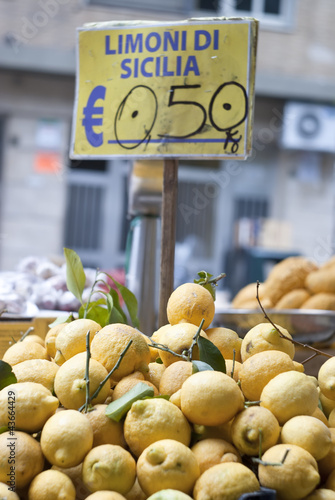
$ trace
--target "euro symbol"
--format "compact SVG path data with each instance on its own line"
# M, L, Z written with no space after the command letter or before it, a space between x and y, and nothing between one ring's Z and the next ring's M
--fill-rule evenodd
M102 106L95 106L96 101L99 99L105 100L106 87L102 86L96 86L92 91L88 99L86 107L82 110L85 117L82 121L82 125L84 126L87 140L94 147L98 147L102 145L103 141L103 133L96 133L92 130L94 126L101 126L103 123L103 117L102 117L104 109Z

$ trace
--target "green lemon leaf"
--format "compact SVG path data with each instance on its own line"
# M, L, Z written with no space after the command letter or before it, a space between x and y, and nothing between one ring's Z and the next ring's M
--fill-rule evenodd
M96 301L90 302L86 312L86 304L81 306L78 312L78 318L85 318L93 320L103 327L108 323L109 313L107 307L106 309L106 304L105 300L101 298Z
M208 273L205 271L201 271L197 273L199 277L199 279L194 279L194 283L196 283L202 285L207 284L209 281L213 276L212 274Z
M212 284L208 283L209 284L203 285L204 287L205 288L210 292L212 296L214 301L216 300L216 291Z
M109 292L106 296L107 306L109 313L109 323L120 323L127 324L127 318L124 312L121 307L118 294L116 290L110 288Z
M137 316L138 310L138 304L137 300L135 296L128 288L124 286L116 280L111 276L107 274L107 275L113 282L119 290L127 308L132 324L135 328L139 328L139 321Z
M192 360L192 373L195 373L201 371L214 370L212 366L211 366L207 363L203 361L197 360Z
M72 292L75 297L79 300L81 304L83 303L82 298L82 294L85 286L86 278L82 263L79 257L75 251L64 247L64 253L66 261L66 281L68 290Z
M226 373L226 366L225 361L221 353L217 347L208 339L199 335L197 342L199 348L200 360L210 365L215 371L219 371L225 373Z
M50 324L47 326L50 328L59 324L68 323L72 322L75 319L72 313L67 317L65 316L60 316L54 321Z
M197 273L199 277L199 279L194 279L194 283L198 284L202 286L208 290L211 294L213 298L214 301L216 297L215 288L211 282L210 284L210 280L213 276L212 274L208 273L205 271L201 271Z
M15 375L12 370L12 367L7 363L1 360L0 361L0 390L1 390L5 387L11 384L17 383L17 380Z
M105 413L109 418L117 422L121 420L124 415L128 412L134 402L140 399L147 397L154 397L154 392L153 388L142 382L140 382L128 391L121 397L111 402L107 407Z

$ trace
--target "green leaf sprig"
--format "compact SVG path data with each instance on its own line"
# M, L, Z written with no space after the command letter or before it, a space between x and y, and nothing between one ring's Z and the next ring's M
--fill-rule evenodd
M154 396L154 389L143 382L138 382L137 384L119 398L111 402L107 407L105 413L110 419L119 422L128 411L131 407L134 402L140 399Z
M7 386L18 382L15 375L12 370L12 367L7 362L0 360L0 390L1 390Z
M64 254L66 262L66 282L68 290L72 292L79 301L81 305L78 314L78 318L86 318L94 320L102 326L113 323L117 323L130 324L136 328L139 328L138 311L138 303L134 294L126 287L120 283L107 273L103 272L97 270L94 282L91 288L88 300L85 304L82 298L85 286L86 278L83 266L80 258L74 250L64 248ZM91 301L95 292L98 292L103 296L97 300ZM117 290L110 286L105 279L107 277L116 285ZM122 309L119 296L121 296L128 314Z
M210 340L204 337L199 336L197 343L198 343L200 360L210 365L215 371L219 371L225 373L226 373L226 366L224 358L221 353L219 349Z
M73 249L64 248L64 254L66 261L66 279L67 287L80 302L81 304L83 303L82 296L85 286L86 278L82 263L77 253Z
M214 278L213 279L213 275L205 271L201 271L197 273L199 277L199 279L194 279L194 283L198 284L202 286L208 290L211 294L214 301L216 298L216 289L218 282L219 281L227 275L224 273L222 273L218 276Z

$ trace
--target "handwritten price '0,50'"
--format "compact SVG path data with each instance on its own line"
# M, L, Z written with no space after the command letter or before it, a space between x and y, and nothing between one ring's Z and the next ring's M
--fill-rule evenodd
M235 137L239 130L232 131L246 120L248 112L248 98L245 88L237 82L232 81L221 84L214 93L210 101L207 112L203 105L196 101L185 99L185 91L189 93L194 89L199 89L202 85L174 85L170 87L168 107L177 106L191 106L197 108L197 120L183 122L183 127L189 129L180 135L158 134L159 142L176 142L191 138L202 132L208 119L212 127L218 131L225 133L224 142L224 151L231 143L231 153L237 153L241 136ZM114 123L115 142L110 139L109 143L116 143L125 149L134 149L144 142L152 140L152 131L156 122L158 111L158 101L155 93L150 87L143 85L137 85L130 90L121 102L115 114ZM105 100L106 92L106 87L99 85L93 89L83 110L84 117L82 121L88 142L94 147L100 147L103 143L103 132L94 132L93 126L103 126L103 116L104 110L103 106L96 106L96 100ZM129 133L130 125L136 123L136 129L142 131L141 136L134 139L125 139ZM183 92L184 98L180 98L178 93Z

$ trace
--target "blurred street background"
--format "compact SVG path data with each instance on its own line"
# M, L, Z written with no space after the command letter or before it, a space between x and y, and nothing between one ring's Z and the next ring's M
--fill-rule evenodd
M215 275L226 271L227 277L222 285L232 295L245 284L266 275L273 264L288 255L306 255L320 264L334 254L335 234L335 192L334 169L335 147L335 0L140 0L0 0L0 271L13 271L26 256L55 259L62 258L64 246L74 249L87 267L123 271L126 260L126 243L129 226L128 207L128 180L132 165L131 160L91 161L72 161L68 158L74 98L76 62L76 29L88 22L135 20L175 21L192 17L249 16L260 20L257 56L255 112L252 157L245 161L179 161L175 285L195 278L197 272L203 269Z

